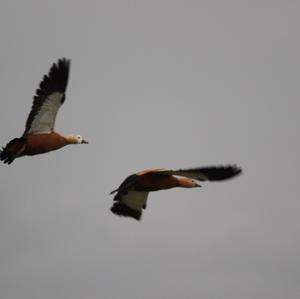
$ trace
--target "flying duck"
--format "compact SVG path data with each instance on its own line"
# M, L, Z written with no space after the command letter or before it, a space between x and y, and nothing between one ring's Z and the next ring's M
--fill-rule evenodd
M219 181L229 179L243 172L240 167L228 165L230 166L216 166L187 169L170 170L168 169L149 169L138 172L127 177L116 190L114 190L109 194L117 193L114 198L114 203L111 209L112 213L122 216L130 217L140 221L142 214L142 210L146 208L147 199L149 192L168 189L176 187L189 188L202 187L197 181Z
M70 66L70 60L63 58L52 65L48 74L44 76L35 95L30 113L26 122L25 130L22 137L11 140L0 152L0 160L10 165L14 160L16 158L27 155L33 155L40 154L59 149L69 144L84 144L89 143L84 140L82 136L73 134L64 136L54 131L55 120L59 109L65 100L65 94L68 81Z

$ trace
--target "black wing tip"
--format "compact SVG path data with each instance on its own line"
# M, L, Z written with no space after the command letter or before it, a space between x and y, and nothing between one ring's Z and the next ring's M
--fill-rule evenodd
M64 63L68 63L69 64L71 60L70 58L63 57L58 59L58 63L63 62Z
M44 75L39 87L40 88L36 92L37 95L45 95L49 94L53 92L58 92L65 93L67 87L70 69L70 66L71 60L63 57L63 58L58 59L56 63L53 63L49 71L48 75Z
M71 59L65 58L67 57L63 57L58 59L56 65L54 62L53 66L55 66L59 69L65 69L68 73L70 69Z
M71 59L65 58L67 57L62 57L57 60L57 62L54 62L51 67L49 73L49 74L53 71L57 71L62 72L69 73L71 63Z
M230 164L228 165L223 165L213 166L201 167L193 169L189 169L188 171L198 171L203 174L205 178L202 177L202 175L196 180L203 181L207 181L205 180L212 181L217 181L226 180L234 177L241 174L242 172L242 168L234 164Z
M238 165L227 165L225 166L218 166L210 168L207 169L207 175L209 179L213 181L224 180L232 178L242 173L242 168L237 166Z
M238 165L234 165L232 166L231 166L233 170L234 175L237 175L242 174L243 170L242 172L242 168L237 166Z
M238 165L227 165L229 166L224 166L224 171L227 171L229 175L235 176L241 174L242 172L242 168L237 166Z
M115 202L113 206L110 208L111 212L117 215L126 217L130 217L140 221L142 214L142 212L137 210L132 209L120 202Z

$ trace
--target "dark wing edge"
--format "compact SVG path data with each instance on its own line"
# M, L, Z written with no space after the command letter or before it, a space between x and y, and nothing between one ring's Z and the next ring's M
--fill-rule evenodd
M234 177L242 173L242 169L239 167L235 165L228 165L224 166L223 165L219 166L212 166L195 168L187 169L169 170L158 172L156 173L159 175L176 175L189 177L200 181L219 181L229 179Z
M142 215L142 211L134 209L129 208L128 206L124 204L120 201L116 201L111 208L111 212L119 216L130 217L140 221Z
M62 58L57 61L59 62L53 64L49 71L48 75L44 75L43 79L40 83L39 87L36 91L33 102L32 107L26 122L25 129L23 136L30 130L31 126L36 114L38 113L41 108L47 97L53 93L58 92L64 95L67 87L70 69L70 59ZM65 100L65 96L63 96L61 102L62 105Z
M242 169L239 167L235 165L229 165L227 166L220 166L206 167L200 168L200 172L205 176L207 180L212 181L219 181L229 179L234 177L242 173Z
M127 177L116 190L114 190L109 194L117 193L113 199L113 205L110 210L113 213L120 216L129 217L133 218L140 221L142 214L142 209L146 209L146 204L148 193L142 192L137 192L130 190L138 181L140 177L136 173ZM140 204L141 197L144 203Z
M121 183L121 184L118 188L110 192L110 194L114 194L114 193L122 191L127 189L133 186L138 181L139 177L138 175L134 174L129 176ZM114 200L118 200L115 198L118 196L115 196Z
M137 220L140 220L142 216L142 209L146 209L149 192L145 192L130 190L131 191L124 190L120 191L115 195L114 200L113 206L111 207L111 211L115 214L119 215L120 216L129 217L133 218Z
M141 218L142 212L138 210L134 209L132 209L122 202L122 195L128 193L127 189L131 187L136 183L138 179L138 175L134 174L129 176L122 182L118 188L110 192L110 194L118 193L114 196L113 202L114 200L114 205L110 208L111 212L117 215L126 217L130 217L135 219L139 221Z

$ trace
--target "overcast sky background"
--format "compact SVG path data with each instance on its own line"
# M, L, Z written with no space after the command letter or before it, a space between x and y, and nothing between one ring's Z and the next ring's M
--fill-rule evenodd
M137 1L11 1L2 0L0 7L0 85L1 91L0 132L1 145L22 134L34 92L43 76L58 58L65 57L72 59L71 71L66 100L57 117L56 130L62 133L80 133L89 141L90 145L72 146L48 154L18 159L10 166L0 165L1 198L0 203L0 297L4 299L21 299L168 298L251 299L256 298L295 299L300 297L300 249L299 190L300 36L299 1L210 1L143 0ZM206 183L202 189L188 190L174 189L150 194L147 208L141 222L113 215L109 210L113 197L108 195L127 175L142 169L156 167L176 168L235 163L243 167L243 175L226 182Z

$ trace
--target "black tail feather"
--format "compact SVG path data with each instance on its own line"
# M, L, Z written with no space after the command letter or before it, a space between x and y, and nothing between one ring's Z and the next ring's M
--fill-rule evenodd
M3 163L8 164L8 165L12 163L16 157L17 159L18 155L19 157L25 145L25 141L26 141L24 137L20 137L22 138L16 138L10 141L5 147L0 150L0 161L3 161Z

